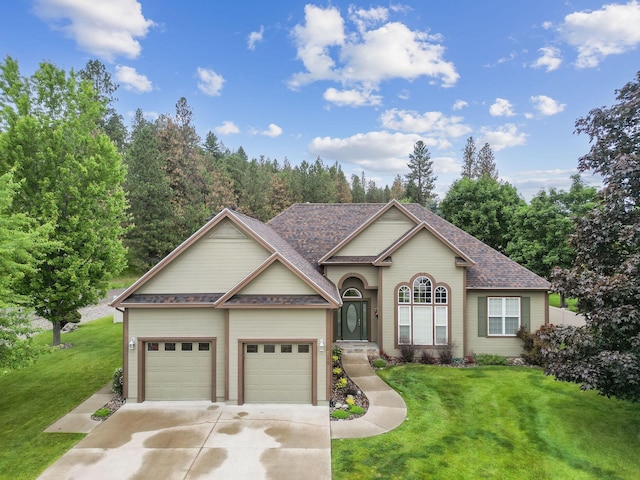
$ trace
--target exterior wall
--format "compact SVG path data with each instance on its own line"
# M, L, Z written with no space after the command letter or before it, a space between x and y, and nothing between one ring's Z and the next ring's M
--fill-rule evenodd
M467 338L465 355L471 355L475 353L488 353L501 355L509 357L518 357L522 352L522 340L516 337L478 337L478 297L487 297L491 296L502 297L530 297L530 328L533 332L546 322L548 306L546 292L536 291L526 291L505 290L501 291L485 290L474 290L468 292L466 329L467 333Z
M336 266L330 265L326 267L326 277L336 285L340 287L339 283L343 279L356 274L362 278L366 282L365 287L372 288L378 288L378 267L364 265L350 266Z
M216 337L216 397L218 401L223 401L225 392L224 376L225 354L225 331L224 312L208 308L167 308L139 309L128 309L128 336L136 338L136 348L132 350L125 350L128 363L128 392L124 392L128 402L137 402L138 388L138 350L142 347L138 341L139 338L165 338L178 337L182 338L195 337Z
M317 293L313 289L281 263L277 262L270 266L256 278L249 283L246 287L241 290L240 294L282 294L284 291L287 294L313 294Z
M229 352L228 356L229 368L229 403L238 403L238 386L239 371L238 358L239 354L238 339L248 340L253 339L259 341L272 339L277 340L293 339L298 340L307 339L311 341L323 339L325 345L324 349L317 348L317 368L316 377L312 380L317 382L317 395L318 405L327 405L329 401L327 397L327 382L331 344L327 336L327 314L325 309L230 309L229 314Z
M464 340L463 320L464 316L465 294L465 282L466 268L455 266L455 254L438 239L425 230L416 235L392 254L393 266L382 268L382 284L378 294L381 305L379 309L383 338L381 348L389 354L398 356L400 352L396 343L396 317L397 313L396 302L397 288L399 284L409 282L417 275L422 273L426 274L432 278L435 286L442 284L447 287L449 294L449 327L448 338L454 345L454 356L462 356Z
M415 226L415 223L398 210L396 208L392 208L383 215L338 251L336 255L343 256L357 255L355 256L368 255L374 256L379 254L390 245L397 240L409 230Z
M225 293L248 275L264 261L269 257L270 253L253 239L242 235L239 231L235 238L228 234L233 228L230 221L223 221L219 228L227 228L227 234L216 236L217 228L211 234L192 245L177 258L139 289L137 293Z
M373 277L375 274L375 284L377 287L378 267L358 266L354 266L349 268L340 267L341 275L338 280L331 279L339 288L341 293L350 288L357 288L362 294L363 300L368 302L367 317L367 331L368 339L372 342L378 342L378 323L379 317L375 315L378 310L378 293L377 288L371 288L371 283L364 283L367 277ZM334 324L332 341L336 341L339 329L337 324L340 320L341 310L334 311L333 320Z

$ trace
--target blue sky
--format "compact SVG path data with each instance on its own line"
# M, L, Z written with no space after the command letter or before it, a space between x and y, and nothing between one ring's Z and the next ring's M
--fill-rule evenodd
M149 118L174 113L176 101L183 95L193 109L195 123L202 138L211 130L232 151L242 146L250 158L267 157L294 164L320 156L327 165L338 160L348 178L363 171L380 186L391 184L396 174L407 174L407 162L416 140L424 140L432 156L440 197L460 175L462 150L468 136L474 136L479 148L487 141L494 149L500 177L516 186L527 200L543 187L568 188L579 157L588 150L587 137L573 135L575 120L597 107L614 103L614 91L633 79L640 66L640 2L633 0L613 3L585 0L463 0L444 2L411 0L395 3L267 1L67 0L14 0L0 3L0 53L17 58L24 76L32 74L40 61L49 61L66 70L82 68L89 59L99 58L120 85L117 107L128 125L136 108L141 108Z

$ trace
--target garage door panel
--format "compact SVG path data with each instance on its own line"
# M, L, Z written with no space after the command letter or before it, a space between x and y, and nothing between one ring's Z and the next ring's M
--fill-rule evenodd
M211 400L213 360L210 343L207 350L199 350L199 342L192 343L191 350L183 350L181 344L191 342L149 342L158 346L152 345L147 348L145 363L145 400Z
M307 352L298 352L297 344L276 344L274 349L271 344L246 344L244 356L244 402L249 403L312 403L312 367L311 348L301 349Z

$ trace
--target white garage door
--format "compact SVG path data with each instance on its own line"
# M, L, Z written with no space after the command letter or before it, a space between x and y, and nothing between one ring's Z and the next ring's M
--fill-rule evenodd
M211 342L165 341L167 342L146 342L145 355L145 400L211 400L213 358Z
M253 344L249 343L244 345L244 402L249 403L304 403L308 404L312 402L312 349L310 344Z

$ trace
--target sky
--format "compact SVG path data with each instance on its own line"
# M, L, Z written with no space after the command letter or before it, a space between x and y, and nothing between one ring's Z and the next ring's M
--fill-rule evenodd
M397 174L406 175L409 155L418 139L426 143L433 161L437 193L442 198L461 172L462 150L469 136L473 136L479 149L487 141L494 151L500 179L513 184L527 201L542 188L568 189L580 156L588 152L588 137L574 134L576 120L595 108L615 104L615 91L634 79L640 67L640 3L636 0L607 3L588 0L500 0L400 1L396 3L268 1L70 0L15 0L0 2L0 54L16 59L24 76L33 74L41 61L50 62L65 70L81 70L90 59L100 59L118 85L116 108L129 126L138 107L151 119L174 113L177 100L184 96L192 109L195 126L203 139L210 130L232 152L242 147L250 158L287 159L293 165L320 157L327 166L338 161L348 179L361 173L381 187L391 184ZM599 183L587 173L583 178L589 185Z

